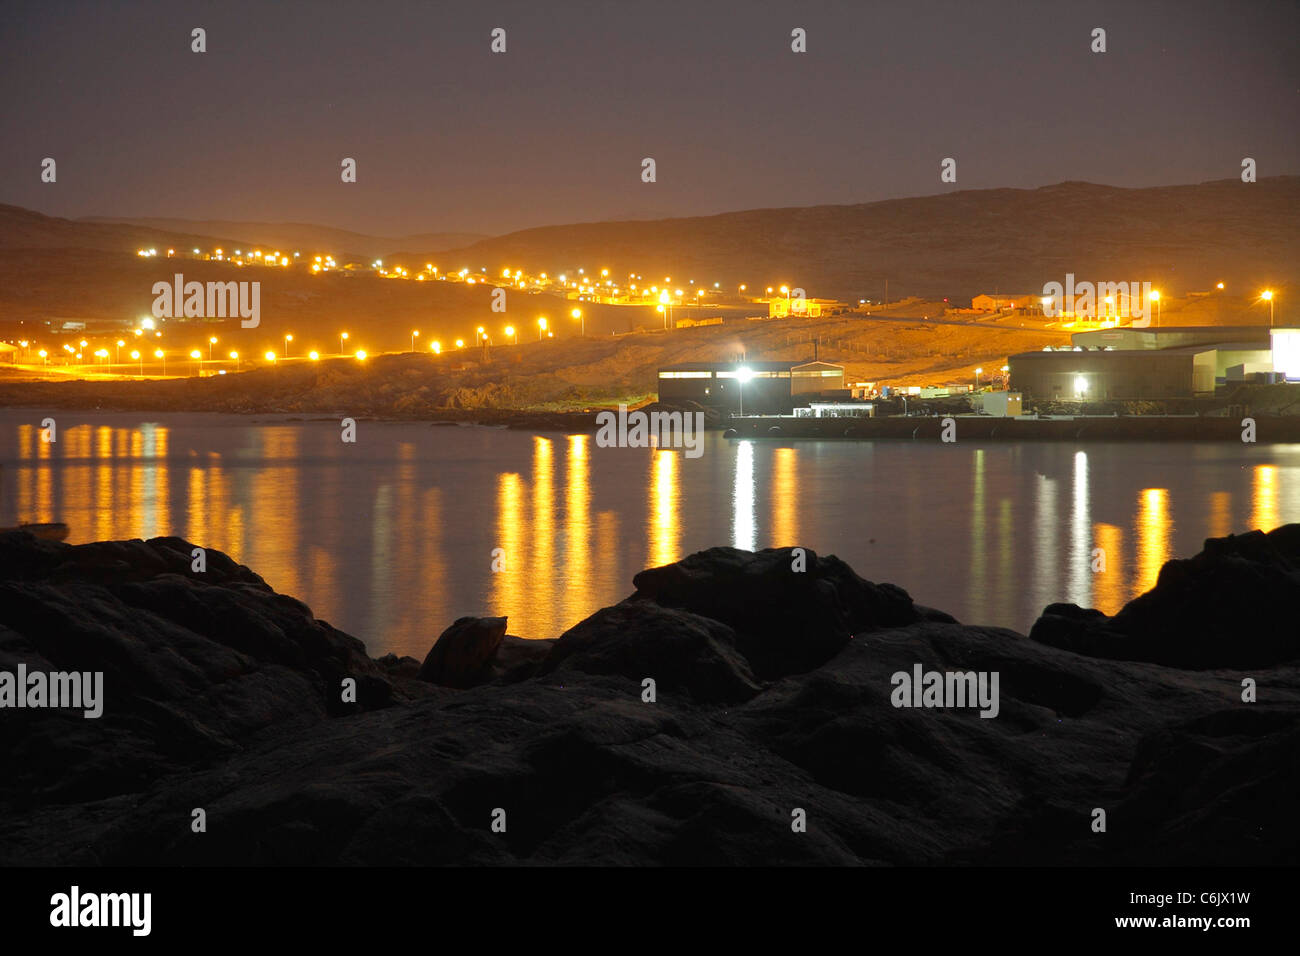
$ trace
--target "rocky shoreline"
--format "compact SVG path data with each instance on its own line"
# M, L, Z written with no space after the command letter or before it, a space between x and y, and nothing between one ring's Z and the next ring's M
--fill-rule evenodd
M837 558L782 549L751 553L718 547L636 575L633 595L550 640L509 636L505 618L462 618L446 629L424 660L368 657L362 642L333 628L220 552L208 551L206 572L191 571L192 544L176 538L65 545L18 532L0 533L0 671L103 672L103 717L60 708L0 709L0 857L3 865L768 864L1248 865L1294 863L1300 848L1300 628L1300 524L1208 541L1199 556L1167 562L1155 588L1112 617L1061 603L1047 608L1028 634L968 624L915 604L902 588L863 580ZM994 720L968 707L899 707L893 679L916 670L998 673L1001 699ZM1106 832L1095 832L1096 810L1105 810Z

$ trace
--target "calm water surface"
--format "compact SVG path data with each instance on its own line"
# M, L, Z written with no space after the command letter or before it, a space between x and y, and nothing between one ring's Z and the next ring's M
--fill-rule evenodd
M406 423L359 423L357 443L343 444L338 422L187 414L57 414L57 443L41 442L39 410L0 409L0 527L23 521L67 521L73 542L173 534L228 553L334 625L363 639L371 652L423 656L438 633L458 615L509 615L511 634L548 638L631 593L634 573L716 544L749 549L796 544L842 557L867 579L899 583L920 603L942 608L964 621L1027 629L1044 605L1062 599L1112 612L1152 584L1164 560L1197 552L1206 537L1300 520L1300 445L836 442L729 442L710 434L699 459L674 451L598 448L592 437ZM1106 571L1092 572L1094 548L1105 549ZM492 573L493 551L499 547L506 570Z

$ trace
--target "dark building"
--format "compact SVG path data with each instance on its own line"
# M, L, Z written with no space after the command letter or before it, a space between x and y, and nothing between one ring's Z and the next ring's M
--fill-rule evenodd
M1193 397L1194 353L1182 350L1053 350L1017 354L1009 357L1010 388L1035 401L1152 400Z
M730 412L743 411L747 414L791 414L796 403L803 404L822 395L843 391L843 367L828 363L818 362L791 362L748 361L720 363L696 362L675 364L661 368L658 373L659 401L670 404L692 402Z
M1009 361L1013 386L1032 400L1084 401L1184 398L1214 394L1217 388L1272 372L1273 365L1268 328L1251 326L1179 326L1159 328L1118 328L1089 330L1071 335L1075 348L1013 355Z
M1269 326L1167 326L1162 328L1156 327L1125 327L1096 329L1073 333L1070 338L1073 345L1088 348L1106 348L1118 350L1157 350L1247 342L1260 343L1259 347L1268 348Z

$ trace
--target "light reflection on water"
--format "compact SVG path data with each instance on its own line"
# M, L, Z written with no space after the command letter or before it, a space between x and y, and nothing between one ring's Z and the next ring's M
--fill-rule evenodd
M45 412L0 411L0 526L26 521L66 521L71 542L175 534L226 552L313 608L317 616L363 639L373 655L390 651L422 657L437 634L456 617L469 614L508 614L511 634L548 638L630 593L634 573L717 543L747 548L798 545L845 558L864 578L900 584L918 600L969 621L1026 630L1045 604L1066 600L1112 612L1153 584L1164 560L1196 553L1205 537L1300 520L1300 446L1257 445L844 442L729 442L710 434L699 459L662 449L603 449L586 436L361 422L356 445L341 443L337 421L302 422L199 415L59 415L58 442L42 442L38 424Z

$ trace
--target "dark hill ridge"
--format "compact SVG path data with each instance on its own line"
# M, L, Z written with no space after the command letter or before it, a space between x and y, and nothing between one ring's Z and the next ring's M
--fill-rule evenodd
M115 223L155 230L213 237L236 236L240 245L278 248L282 251L329 252L345 263L350 255L366 260L385 257L400 249L444 250L466 245L489 238L486 234L458 232L430 233L395 237L375 236L315 224L290 222L261 222L162 218L84 217L78 221L90 223Z
M1209 541L1200 556L1166 564L1155 588L1111 619L1054 604L1027 637L1002 629L966 625L915 604L901 588L864 581L839 559L807 552L807 571L792 573L790 548L751 553L718 547L636 576L636 593L549 641L506 636L504 618L462 618L445 631L426 661L366 658L363 647L223 555L209 550L207 573L190 571L190 543L173 538L66 546L15 532L0 535L0 669L104 670L105 716L35 709L0 711L0 864L658 863L667 864L1285 864L1300 851L1300 638L1294 626L1300 582L1300 525ZM891 675L925 669L999 672L1000 713L986 720L973 710L894 708ZM348 676L358 680L358 704L342 703L338 689ZM192 808L207 810L208 833L190 832ZM1090 832L1094 807L1108 811L1108 833ZM1257 681L1259 703L1241 702L1242 678ZM490 832L493 809L507 810L507 833ZM807 811L808 832L791 832L793 809ZM644 678L657 680L657 701L642 702Z
M390 239L295 223L194 222L174 219L69 220L0 203L0 258L18 253L26 265L30 250L54 248L130 252L143 245L187 247L321 239L335 256L360 253L417 269L432 261L445 269L518 267L551 275L605 267L620 278L635 270L651 281L668 274L676 282L720 283L724 289L790 282L820 297L883 299L887 279L891 302L906 296L964 298L983 292L1032 292L1072 271L1080 281L1150 281L1169 297L1209 289L1222 280L1231 293L1292 286L1300 276L1300 176L1277 176L1246 185L1235 178L1197 184L1132 189L1070 181L1034 189L959 190L941 194L860 204L747 210L702 217L561 224L520 231L450 248L455 234L434 233ZM12 281L24 285L21 270Z
M887 278L890 298L970 296L983 292L1032 292L1072 271L1079 280L1150 281L1170 295L1210 289L1220 280L1232 291L1295 283L1300 273L1300 177L1281 175L1246 185L1235 179L1188 185L1130 189L1073 181L1035 189L970 190L864 204L749 210L705 217L557 225L511 233L439 255L450 263L509 265L556 274L582 266L608 268L617 276L635 269L649 279L668 276L730 286L793 283L818 296L882 299Z

